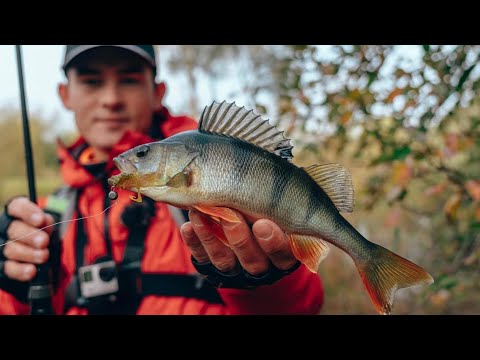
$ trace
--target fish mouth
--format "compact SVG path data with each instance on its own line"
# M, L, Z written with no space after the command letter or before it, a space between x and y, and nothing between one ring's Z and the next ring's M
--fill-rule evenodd
M123 174L128 173L136 173L137 169L133 163L127 159L126 159L120 155L121 156L115 157L114 157L113 161L115 165Z

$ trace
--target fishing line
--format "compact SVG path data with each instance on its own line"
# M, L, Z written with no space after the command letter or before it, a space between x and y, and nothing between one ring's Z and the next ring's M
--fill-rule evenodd
M116 201L116 202L106 208L101 212L97 214L82 217L69 220L66 220L55 223L38 229L32 232L21 237L15 239L9 240L2 244L0 244L0 248L8 244L22 239L35 233L43 230L56 225L64 223L72 222L89 218L92 218L100 215L104 213L109 209L118 203L118 201ZM113 193L112 195L110 194L115 191L112 190L108 197L113 198Z

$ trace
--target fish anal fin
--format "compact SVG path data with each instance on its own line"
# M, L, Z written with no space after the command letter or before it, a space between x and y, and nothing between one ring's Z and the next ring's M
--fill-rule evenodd
M348 169L339 164L326 164L322 165L314 165L304 168L305 172L322 188L332 201L338 210L344 212L352 212L354 207L354 191L351 176Z
M201 205L194 205L193 207L197 210L204 214L208 215L215 218L222 219L228 222L233 223L237 223L241 222L240 220L235 213L235 212L228 208L224 207L216 207Z
M323 239L311 236L302 235L296 234L288 234L289 239L291 248L295 257L301 262L312 272L317 273L319 265L328 255L330 249L327 243Z

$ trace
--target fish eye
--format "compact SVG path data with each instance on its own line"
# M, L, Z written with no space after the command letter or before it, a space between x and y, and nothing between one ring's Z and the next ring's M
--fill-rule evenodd
M144 157L149 151L149 146L147 145L142 146L136 153L136 156L139 158Z

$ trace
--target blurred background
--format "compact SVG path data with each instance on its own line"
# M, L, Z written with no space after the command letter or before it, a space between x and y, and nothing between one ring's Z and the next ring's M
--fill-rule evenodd
M432 274L436 283L426 288L403 289L397 292L393 314L480 314L480 77L480 46L458 45L367 46L255 45L244 46L194 45L169 46L159 45L157 51L160 60L159 81L165 81L168 89L165 104L175 114L188 114L198 119L204 107L214 101L236 101L237 105L253 108L292 138L295 165L303 166L319 163L340 163L351 171L355 192L355 208L353 214L343 214L365 237L415 262ZM60 184L55 150L57 137L68 143L76 136L73 117L60 106L55 86L65 79L60 67L64 46L23 46L25 80L35 164L36 183L39 196L47 194ZM28 194L24 156L17 72L14 46L4 45L0 47L0 207L13 195ZM375 314L352 260L346 254L332 247L331 255L321 264L319 272L326 288L325 306L320 314Z

